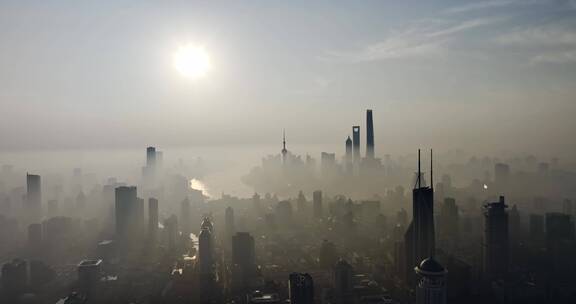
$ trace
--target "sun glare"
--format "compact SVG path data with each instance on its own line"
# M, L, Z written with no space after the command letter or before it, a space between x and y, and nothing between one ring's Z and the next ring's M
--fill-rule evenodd
M178 48L173 55L173 64L176 70L184 77L192 79L203 78L210 69L210 58L207 52L203 46L198 46L191 44L187 44Z

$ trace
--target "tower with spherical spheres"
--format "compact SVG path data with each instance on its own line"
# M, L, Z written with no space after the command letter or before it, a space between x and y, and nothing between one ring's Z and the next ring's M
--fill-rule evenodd
M424 260L417 266L414 269L418 277L418 280L416 288L416 304L445 304L447 301L447 287L446 283L447 279L447 270L432 257L429 257Z

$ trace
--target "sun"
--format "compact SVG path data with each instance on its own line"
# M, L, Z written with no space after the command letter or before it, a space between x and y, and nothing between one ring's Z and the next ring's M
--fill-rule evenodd
M183 76L190 79L198 79L204 77L211 68L210 56L203 46L197 46L190 43L181 46L173 53L173 67Z

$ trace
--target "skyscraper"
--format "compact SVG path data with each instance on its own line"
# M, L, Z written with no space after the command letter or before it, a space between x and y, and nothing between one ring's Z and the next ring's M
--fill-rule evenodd
M248 232L237 232L232 238L232 264L234 285L238 288L244 288L250 285L251 281L255 277L257 268L255 258L255 244L254 239Z
M130 187L123 186L115 188L115 199L116 235L122 238L128 237L136 231L138 210L137 188L133 186Z
M154 147L147 147L146 152L146 166L149 168L154 168L156 164L156 148Z
M351 265L344 260L339 260L334 267L333 277L334 293L336 298L341 299L338 303L343 303L346 297L350 295L352 291L354 282L353 281L353 269Z
M505 197L500 195L499 201L486 204L484 207L485 227L483 245L483 263L485 279L490 280L500 278L506 274L508 269L509 249L508 213L506 212Z
M353 155L353 159L355 163L359 163L361 159L360 150L360 126L354 126L352 127Z
M40 175L27 174L26 179L27 183L26 206L26 214L29 220L33 222L36 222L40 220L42 216L41 188L41 179Z
M226 243L231 239L235 232L234 211L229 205L225 210L225 231Z
M149 198L148 205L148 226L149 236L153 239L157 238L158 224L159 217L158 206L158 200L154 198Z
M423 185L423 178L420 166L420 150L418 150L418 169L415 187L413 190L413 215L412 220L405 234L406 262L408 263L406 269L408 273L407 278L413 282L413 270L420 262L429 257L434 256L435 250L435 234L433 204L434 200L432 159L432 150L431 153L430 166L431 186L427 187Z
M322 216L323 211L322 204L322 191L318 190L317 190L313 192L313 213L315 218L321 218Z
M200 272L203 275L208 275L213 273L213 268L214 248L213 237L211 229L211 221L209 224L209 218L204 218L201 229L198 239L199 239L198 258L199 258Z
M446 284L447 278L447 272L435 259L431 257L422 261L418 266L414 268L415 273L420 277L416 289L416 304L443 304L447 302L447 288Z
M312 277L307 273L291 273L289 276L289 296L291 304L314 304L314 286Z
M349 174L351 174L353 170L353 144L351 139L349 135L345 142L345 155L344 164L345 172Z
M366 133L367 137L366 150L366 158L371 159L375 158L374 157L374 138L373 121L372 110L368 109L366 113Z

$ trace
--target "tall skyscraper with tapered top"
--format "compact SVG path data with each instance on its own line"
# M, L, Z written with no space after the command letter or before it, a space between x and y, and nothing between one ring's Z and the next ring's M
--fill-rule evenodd
M373 159L375 155L374 152L374 136L373 121L372 110L368 109L366 113L366 134L367 138L366 147L366 158L371 159Z
M420 161L420 150L418 150L418 169L416 181L413 191L413 215L412 220L405 234L406 262L407 262L406 269L408 273L407 277L409 282L413 282L414 276L414 269L420 262L429 257L434 256L435 250L435 234L433 204L434 200L433 179L432 150L430 156L430 187L425 186L421 170Z

